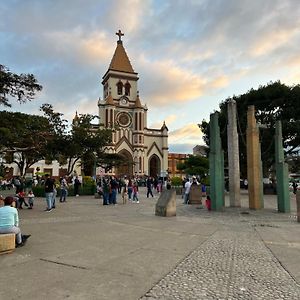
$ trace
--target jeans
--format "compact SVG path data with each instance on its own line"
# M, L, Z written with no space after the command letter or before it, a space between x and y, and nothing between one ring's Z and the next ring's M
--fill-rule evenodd
M53 203L52 205L53 197L53 192L49 192L51 193L45 193L47 206L47 209L52 209Z
M103 192L103 205L108 205L109 203L109 192Z
M189 194L185 193L184 196L184 204L188 204L189 200Z
M137 193L133 193L133 201L139 201L137 195Z
M8 227L0 227L0 234L12 233L16 234L16 242L17 244L21 244L22 242L22 237L20 228L16 226L12 226Z
M111 198L111 203L113 204L117 204L116 199L117 193L117 189L112 189Z
M128 199L131 200L132 200L133 187L132 189L132 187L128 187Z
M60 200L60 202L65 202L66 201L67 191L66 189L61 189Z

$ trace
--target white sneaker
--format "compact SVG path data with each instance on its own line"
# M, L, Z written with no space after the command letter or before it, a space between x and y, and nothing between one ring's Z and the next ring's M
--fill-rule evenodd
M136 203L140 203L138 200Z

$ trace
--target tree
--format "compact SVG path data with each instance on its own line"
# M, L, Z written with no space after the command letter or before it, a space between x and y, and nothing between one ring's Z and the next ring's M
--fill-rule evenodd
M10 72L8 68L0 64L0 105L5 105L3 106L11 107L11 105L8 97L18 98L17 99L18 102L23 103L27 101L31 101L35 95L35 93L42 90L42 87L37 81L33 74L22 74L18 75Z
M239 139L240 162L241 176L246 179L247 173L246 134L247 122L247 110L249 105L254 105L256 111L255 116L259 125L263 125L260 130L261 154L263 163L263 170L264 176L268 176L271 168L275 161L275 147L274 143L275 125L277 119L282 121L283 140L285 151L287 155L294 153L300 146L300 85L290 87L283 84L279 81L262 86L255 90L253 89L242 95L229 98L220 103L219 124L221 131L221 138L222 144L225 154L225 165L227 158L227 104L230 99L236 100L237 106L237 119ZM201 124L201 129L204 135L204 140L209 146L209 122L203 120Z
M109 172L114 167L116 167L126 165L128 164L128 160L123 156L119 154L115 153L105 153L98 155L98 156L96 160L96 165L102 167L105 171L105 173Z
M112 131L107 129L101 129L91 123L97 117L89 114L81 114L78 118L72 125L70 131L66 125L66 120L63 120L61 113L54 112L52 105L48 104L44 104L41 108L49 122L54 128L56 135L51 148L51 159L57 159L61 166L67 164L67 174L71 174L73 171L77 163L86 164L90 165L96 163L96 159L100 156L104 154L103 149L111 140Z
M177 165L177 169L180 170L184 171L186 174L191 175L200 175L201 178L207 176L209 168L209 162L207 158L202 156L198 156L191 155L182 163L178 163Z
M48 145L53 140L54 132L47 119L41 116L31 115L15 112L0 111L0 136L1 154L4 156L7 163L16 163L20 171L20 175L24 175L27 169L39 160L44 159L47 154L48 149Z

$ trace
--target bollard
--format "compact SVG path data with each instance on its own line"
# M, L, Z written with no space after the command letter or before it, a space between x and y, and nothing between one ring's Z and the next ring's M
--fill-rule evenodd
M297 190L296 194L296 198L297 214L297 221L300 222L300 190Z

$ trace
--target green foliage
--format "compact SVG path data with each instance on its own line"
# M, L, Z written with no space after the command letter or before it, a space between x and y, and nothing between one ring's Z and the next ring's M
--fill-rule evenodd
M34 193L35 197L45 197L45 195L44 186L39 185L37 186L32 187L33 195Z
M211 185L210 184L210 178L211 177L207 176L201 179L201 183L206 185L207 186Z
M8 68L0 64L0 105L5 105L3 106L12 107L9 101L9 97L17 98L17 101L21 103L32 100L36 92L42 90L42 86L38 84L36 79L33 74L22 74L18 75L10 72Z
M182 181L181 177L172 177L171 180L171 185L174 186L182 186Z
M79 195L94 195L96 191L96 186L94 182L95 181L91 181L88 179L86 179L86 184L80 186L79 191ZM45 197L45 189L43 185L39 185L31 188L35 196L38 197ZM75 196L74 192L74 188L73 186L69 186L68 189L68 196ZM60 188L57 188L57 197L59 197L61 192Z
M255 90L253 89L242 95L229 98L220 103L219 124L221 132L221 136L222 146L225 153L225 161L227 158L227 102L232 99L236 101L237 105L237 120L239 139L240 161L241 177L246 178L247 174L246 136L247 120L247 110L249 105L254 105L256 110L256 118L258 124L263 124L266 128L260 130L261 153L263 164L263 170L264 176L267 176L269 170L275 161L274 137L276 120L282 120L282 126L284 147L288 155L296 151L300 144L300 85L290 86L286 86L279 81L262 86ZM209 123L204 120L201 124L201 129L203 133L206 144L209 145Z
M49 124L47 119L41 116L31 115L15 112L0 111L0 137L1 153L5 158L7 163L15 163L19 168L21 175L24 175L27 168L28 168L36 162L46 157L49 150L48 148L52 141L54 134L53 128Z
M95 182L92 177L88 176L84 176L83 179L83 184L84 186L88 186L95 185Z
M67 174L71 174L73 171L76 164L80 159L84 166L84 163L91 164L90 160L95 161L97 157L103 154L103 149L111 140L112 133L111 130L105 129L101 129L91 123L97 116L86 114L80 115L72 125L71 130L68 131L68 128L65 123L66 121L62 119L62 114L54 112L53 107L48 104L44 104L41 108L49 122L53 127L56 134L51 148L52 150L52 157L58 160L60 164L67 164Z
M106 173L112 169L112 168L129 164L127 158L119 154L115 153L110 154L108 153L101 153L100 155L99 153L96 162L97 166L104 168L105 172Z
M103 148L111 141L112 131L109 129L102 129L92 124L92 120L99 117L87 114L84 114L77 116L77 114L70 131L66 125L66 120L62 120L62 114L54 111L52 105L48 104L44 104L41 108L45 116L54 129L55 135L52 145L49 146L49 151L52 158L57 160L61 164L67 164L67 173L68 175L72 173L76 164L80 160L86 170L86 166L93 166L95 162L103 153Z
M202 156L196 156L190 155L185 161L184 163L177 164L177 168L180 167L186 174L191 175L200 175L201 178L206 176L208 174L209 166L209 162L207 158Z

